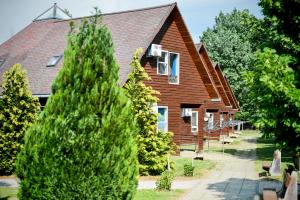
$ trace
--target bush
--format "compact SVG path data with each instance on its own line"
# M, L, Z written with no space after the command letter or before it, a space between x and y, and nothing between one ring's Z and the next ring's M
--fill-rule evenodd
M145 70L140 63L139 56L140 50L137 50L134 55L131 65L132 70L129 76L127 83L125 84L125 88L127 92L128 97L132 100L133 104L132 111L133 112L139 127L140 131L137 137L138 149L139 173L142 175L158 175L162 173L167 167L167 160L169 156L173 150L175 145L172 141L173 134L170 132L165 132L157 131L157 114L153 113L153 108L152 106L156 104L159 99L155 96L160 93L154 90L153 90L151 86L146 86L144 82L151 80Z
M195 166L191 166L193 165L191 163L188 163L184 164L184 175L187 176L194 176L194 172Z
M159 179L156 182L156 189L159 190L169 190L170 192L171 188L172 182L174 178L174 177L173 173L168 171L164 171L161 175Z
M17 169L17 174L21 181L19 192L19 199L132 199L136 191L137 185L137 151L135 138L138 131L131 110L130 100L126 96L122 88L118 86L118 73L119 69L113 55L113 45L110 32L99 20L97 16L89 18L90 22L86 20L80 25L79 30L72 28L68 41L68 45L64 55L64 64L52 86L52 93L36 124L30 128L25 137L25 145L18 156Z
M15 64L12 68L5 72L3 78L3 83L1 87L3 90L2 94L2 98L0 98L0 175L9 175L14 173L17 153L20 151L21 146L23 142L24 135L26 131L32 124L36 120L40 105L37 97L33 97L30 90L26 72L22 68L21 64Z

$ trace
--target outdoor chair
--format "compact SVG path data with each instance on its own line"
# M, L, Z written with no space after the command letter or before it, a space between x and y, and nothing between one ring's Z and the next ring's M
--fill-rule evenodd
M266 173L272 176L280 176L281 157L281 152L279 150L275 150L277 151L274 151L274 156L273 160L271 164L264 162L262 166L262 168L266 171L268 172Z
M263 200L297 200L298 196L298 191L297 176L297 172L295 171L291 171L291 169L286 169L284 173L284 178L283 185L280 191L276 192L276 190L275 189L265 188L263 191Z

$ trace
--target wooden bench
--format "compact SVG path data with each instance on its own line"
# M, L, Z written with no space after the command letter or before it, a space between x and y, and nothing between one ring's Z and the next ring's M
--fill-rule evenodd
M277 194L276 191L272 190L263 190L263 200L275 200L279 199L277 198Z
M234 133L230 133L229 136L231 138L238 138L239 136L239 135Z

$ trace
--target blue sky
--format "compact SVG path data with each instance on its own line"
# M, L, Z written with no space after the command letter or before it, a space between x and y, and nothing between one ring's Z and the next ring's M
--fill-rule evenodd
M166 4L176 2L171 0L0 0L0 44L5 41L32 22L32 20L56 2L61 8L65 8L69 10L73 17L78 17L90 15L93 10L93 7L97 6L103 13L119 11ZM213 26L215 17L222 11L226 13L231 11L235 8L240 9L248 9L250 13L261 19L262 15L258 4L258 0L179 0L177 3L194 41L199 43L199 37L206 28Z

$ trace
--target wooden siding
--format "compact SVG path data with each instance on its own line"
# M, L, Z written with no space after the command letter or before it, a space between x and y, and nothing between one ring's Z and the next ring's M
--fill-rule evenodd
M191 54L191 49L196 51L195 46L188 46L184 38L189 37L188 33L182 31L182 26L185 26L179 20L177 12L173 12L166 21L158 34L157 34L152 43L162 45L163 50L178 53L180 53L179 84L169 84L167 75L157 75L157 58L148 58L144 55L141 60L143 65L152 79L146 83L160 92L158 105L164 106L168 106L168 130L174 133L174 142L178 144L189 143L194 143L194 138L193 134L191 131L191 126L190 121L181 117L181 107L183 106L192 108L198 111L198 133L200 149L203 145L203 107L204 101L211 99L204 84L199 69L195 63Z

